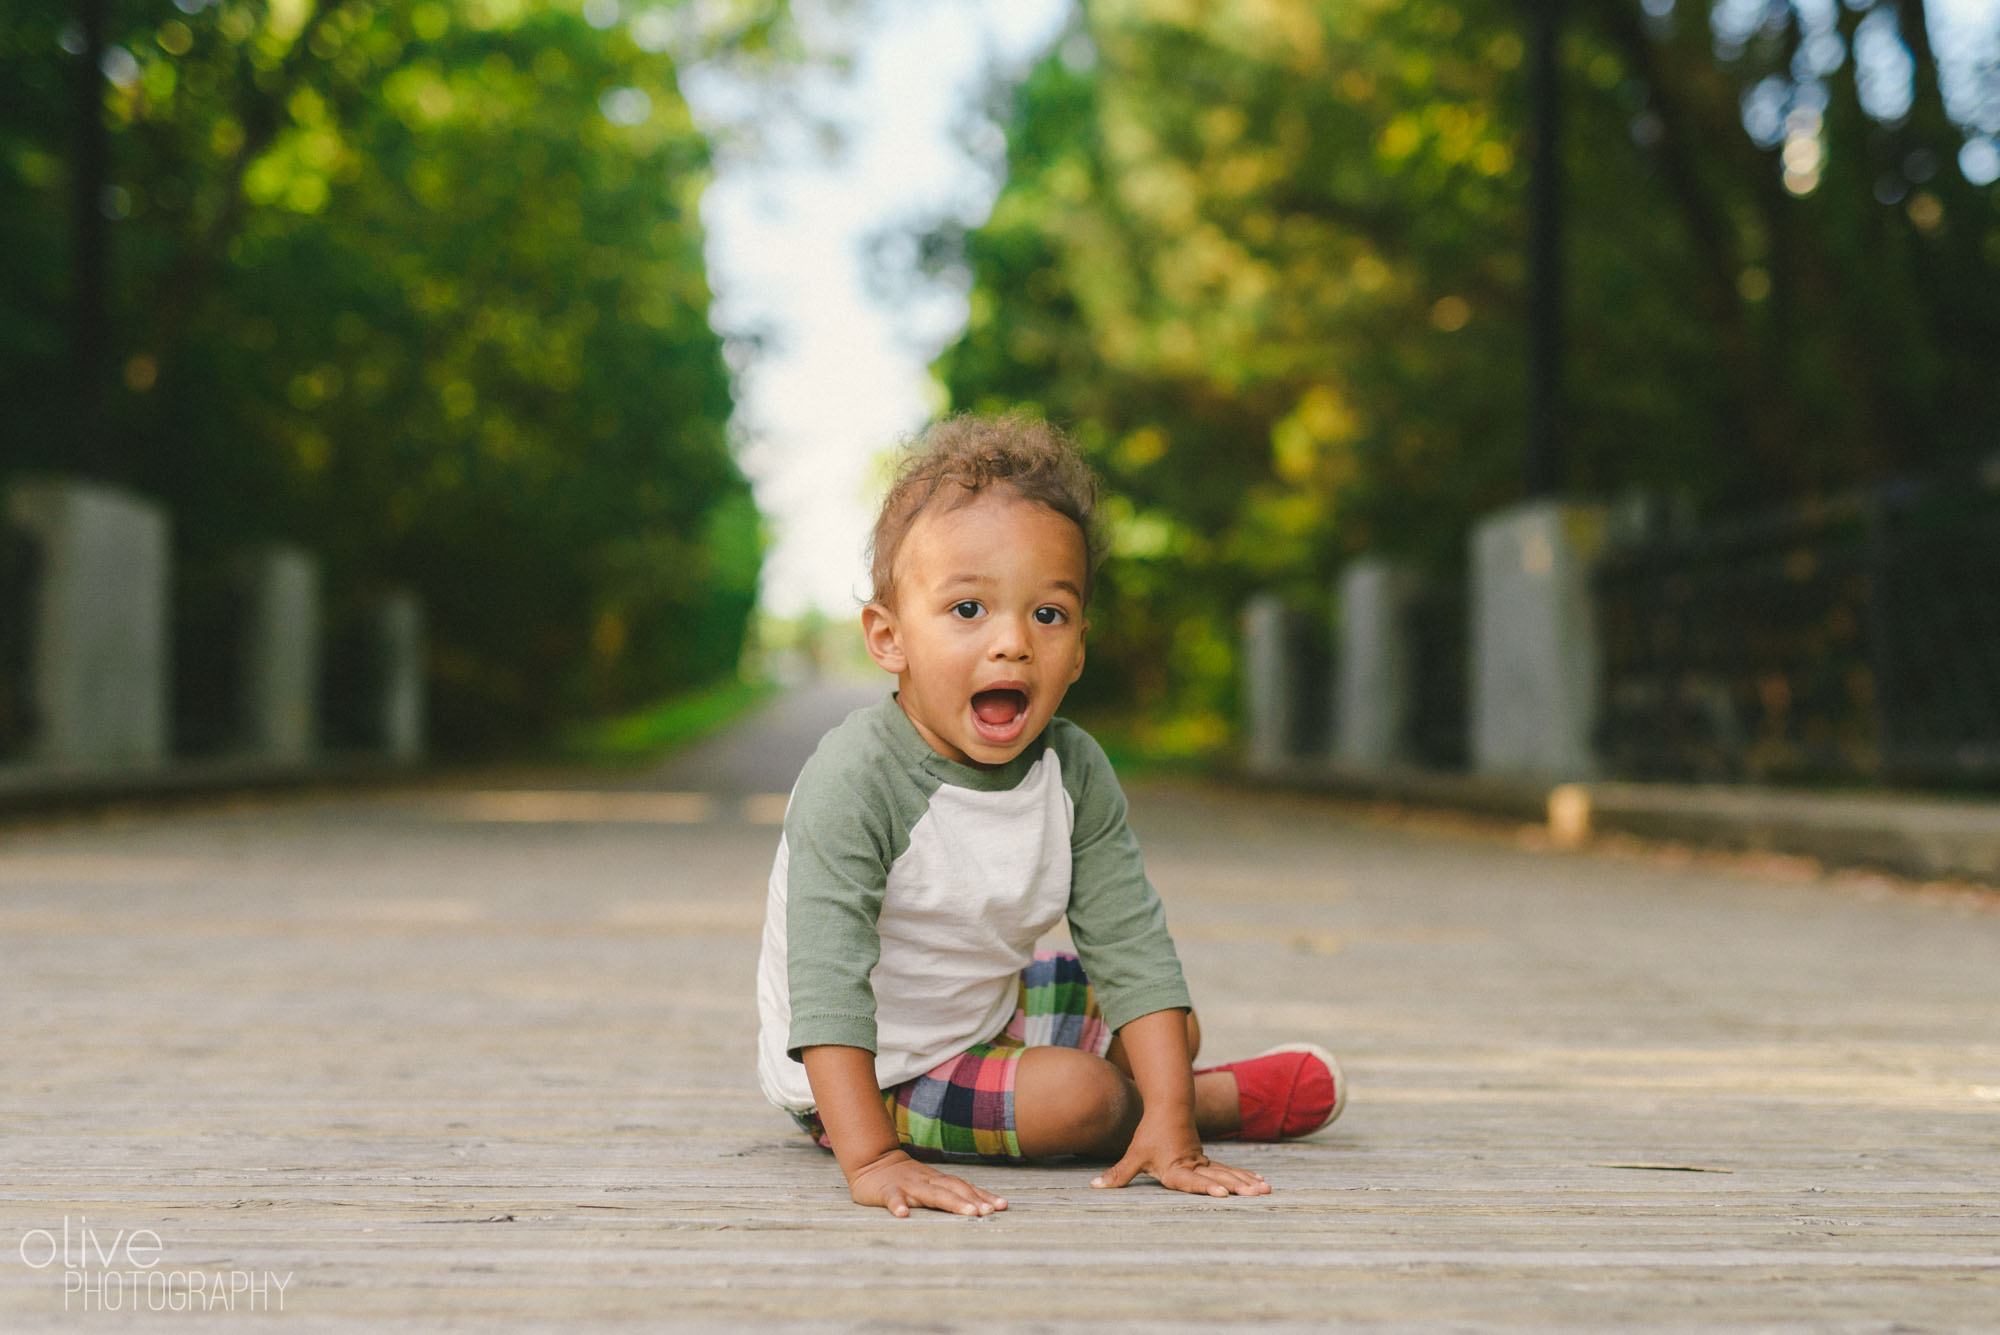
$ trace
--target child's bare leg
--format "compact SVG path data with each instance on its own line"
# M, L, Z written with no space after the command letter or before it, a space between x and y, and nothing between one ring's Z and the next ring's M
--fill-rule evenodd
M1238 1086L1234 1073L1227 1071L1215 1071L1196 1075L1194 1079L1197 1133L1206 1138L1237 1131L1241 1125L1241 1109ZM1186 1015L1188 1049L1191 1060L1198 1055L1201 1041L1201 1030L1196 1012L1189 1010ZM1129 1078L1131 1067L1120 1038L1115 1038L1104 1056Z
M1071 1048L1036 1045L1023 1053L1016 1068L1014 1094L1016 1135L1022 1155L1031 1159L1067 1153L1115 1160L1124 1154L1138 1125L1143 1104L1129 1075L1105 1059Z

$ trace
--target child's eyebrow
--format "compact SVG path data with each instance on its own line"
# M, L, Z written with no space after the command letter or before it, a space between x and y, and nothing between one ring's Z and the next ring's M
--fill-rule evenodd
M985 587L995 582L991 575L966 572L950 576L943 583L943 589L949 590L964 586ZM1053 587L1067 592L1081 604L1082 594L1080 589L1074 582L1067 579L1059 579L1051 582Z

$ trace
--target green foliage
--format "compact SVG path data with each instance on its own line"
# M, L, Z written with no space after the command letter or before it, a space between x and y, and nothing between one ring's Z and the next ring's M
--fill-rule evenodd
M1372 550L1455 567L1469 520L1519 495L1525 425L1527 104L1523 10L1492 0L1276 0L1209 6L1181 0L1096 0L1006 108L1007 183L989 222L969 234L934 233L924 248L941 269L962 262L973 274L969 329L935 366L955 408L1032 405L1073 429L1111 485L1113 545L1079 706L1120 711L1200 739L1223 732L1234 709L1235 612L1250 589L1276 587L1315 607L1342 560ZM1718 55L1705 0L1683 3L1671 24L1647 21L1634 0L1590 0L1575 6L1561 54L1569 240L1566 471L1572 491L1607 495L1636 485L1687 493L1712 509L1749 507L1940 459L2000 427L2000 235L1994 194L1945 171L1892 206L1877 201L1879 171L1920 147L1948 165L1965 133L1943 117L1932 78L1904 124L1880 125L1859 111L1851 68L1828 83L1824 179L1794 195L1784 184L1778 149L1751 142L1740 107L1747 91L1791 60L1783 39Z
M761 678L753 681L729 680L674 697L662 703L619 717L573 727L564 732L561 750L573 759L600 762L648 762L722 730L772 698L779 689L775 682Z
M114 132L114 324L121 383L110 391L126 482L169 503L180 545L192 555L265 537L301 541L325 558L330 589L413 584L427 602L439 743L448 748L515 746L577 716L604 714L733 672L755 596L764 531L729 445L730 380L708 313L698 207L708 151L678 91L671 57L641 49L626 27L598 31L571 10L501 1L223 3L121 12L106 113ZM0 20L1 260L20 299L0 319L0 373L34 444L15 463L64 467L64 405L56 397L65 313L61 85L74 61L56 44L66 7L41 3ZM766 48L778 5L740 4L744 43Z

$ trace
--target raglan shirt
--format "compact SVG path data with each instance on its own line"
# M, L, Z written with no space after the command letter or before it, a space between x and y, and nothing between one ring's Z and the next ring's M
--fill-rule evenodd
M838 1044L872 1051L880 1088L899 1084L1003 1030L1016 1009L1019 971L1029 963L1036 941L1065 918L1106 1023L1114 1030L1146 1013L1191 1005L1160 900L1145 875L1137 841L1127 825L1125 799L1103 750L1083 730L1059 717L1011 762L994 770L963 765L935 753L891 696L854 713L824 737L793 789L770 880L758 978L760 1085L778 1107L806 1111L815 1102L798 1052L809 1045Z

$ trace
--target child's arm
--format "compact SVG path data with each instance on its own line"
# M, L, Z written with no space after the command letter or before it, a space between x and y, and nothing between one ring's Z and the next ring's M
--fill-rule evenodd
M1193 1083L1184 1013L1176 1008L1154 1011L1127 1023L1119 1032L1144 1108L1127 1151L1117 1164L1091 1182L1094 1187L1123 1187L1142 1171L1170 1189L1214 1196L1267 1194L1271 1188L1259 1175L1214 1162L1204 1154L1195 1124Z
M908 1216L912 1205L969 1215L984 1215L1007 1208L1006 1200L913 1159L901 1147L881 1093L875 1083L874 1055L862 1048L820 1044L801 1051L820 1120L857 1204L882 1206L898 1217Z

